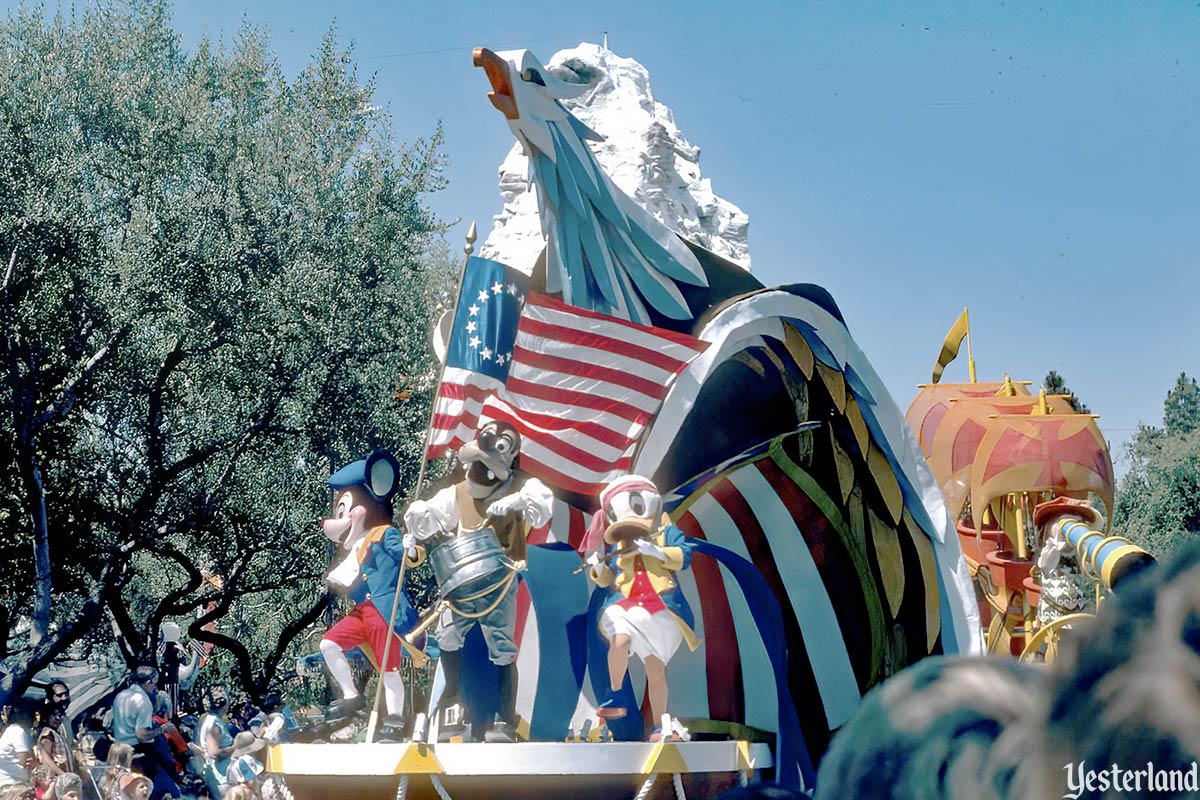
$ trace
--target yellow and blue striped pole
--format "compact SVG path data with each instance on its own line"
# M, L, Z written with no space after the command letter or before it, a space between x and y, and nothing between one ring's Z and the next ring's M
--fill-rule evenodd
M1090 529L1087 524L1076 520L1063 522L1061 530L1064 536L1077 551L1081 570L1084 574L1097 580L1107 589L1112 589L1125 578L1156 561L1154 557L1123 537L1106 535L1102 532Z

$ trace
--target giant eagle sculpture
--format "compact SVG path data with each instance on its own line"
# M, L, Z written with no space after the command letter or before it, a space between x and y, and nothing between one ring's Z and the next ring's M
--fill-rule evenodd
M784 785L811 785L813 766L871 686L929 654L978 651L978 618L969 576L944 502L918 444L828 292L809 283L767 288L749 273L672 232L615 188L587 144L599 137L566 109L561 100L583 96L590 87L560 80L527 50L494 53L478 47L473 59L491 81L490 99L524 147L538 196L547 252L533 272L533 286L576 306L690 334L709 344L671 383L660 410L641 437L631 470L652 477L675 524L710 550L680 581L706 640L699 650L671 660L672 712L716 730L768 730L777 736L777 774ZM579 544L595 500L558 489L554 520L538 541ZM774 617L774 634L761 626L766 616ZM521 659L538 657L525 647ZM522 663L522 676L537 669Z

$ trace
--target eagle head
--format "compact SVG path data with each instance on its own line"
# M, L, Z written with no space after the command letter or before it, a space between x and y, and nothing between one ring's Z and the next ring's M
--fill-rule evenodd
M550 72L533 53L526 49L495 52L478 46L473 53L473 65L483 68L492 86L492 91L488 93L489 101L503 114L514 134L532 144L554 159L555 150L546 123L566 120L568 113L559 101L580 96L590 88L586 85L567 83Z
M564 107L561 101L579 97L589 90L589 84L570 83L554 75L528 49L496 52L476 47L473 62L484 69L492 88L488 99L503 114L529 160L531 181L537 186L542 230L547 239L546 288L549 293L560 293L566 303L648 325L652 320L647 304L668 320L691 320L692 312L676 283L707 287L707 276L693 253L673 232L617 189L586 143L603 139Z

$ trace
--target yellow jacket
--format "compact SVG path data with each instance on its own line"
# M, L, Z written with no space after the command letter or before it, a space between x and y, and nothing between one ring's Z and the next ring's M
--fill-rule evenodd
M642 555L635 550L612 557L607 561L591 568L590 576L600 588L615 586L615 591L605 606L630 596L636 575L636 561L640 556L651 586L680 625L689 648L694 651L701 643L694 630L694 617L683 593L679 588L674 573L690 566L692 546L681 530L673 525L666 525L651 538L663 551L665 559Z

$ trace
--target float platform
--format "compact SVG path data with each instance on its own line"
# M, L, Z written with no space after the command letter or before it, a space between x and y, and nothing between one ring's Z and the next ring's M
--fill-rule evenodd
M441 743L433 746L408 743L283 744L270 747L266 757L266 771L282 778L295 800L319 800L392 798L469 800L473 798L569 798L573 800L618 800L635 797L650 776L658 776L646 798L676 798L674 775L680 776L687 797L710 797L747 779L767 777L760 773L775 766L768 743L737 741L694 741L659 743L603 742ZM408 777L403 793L399 791L403 775Z

